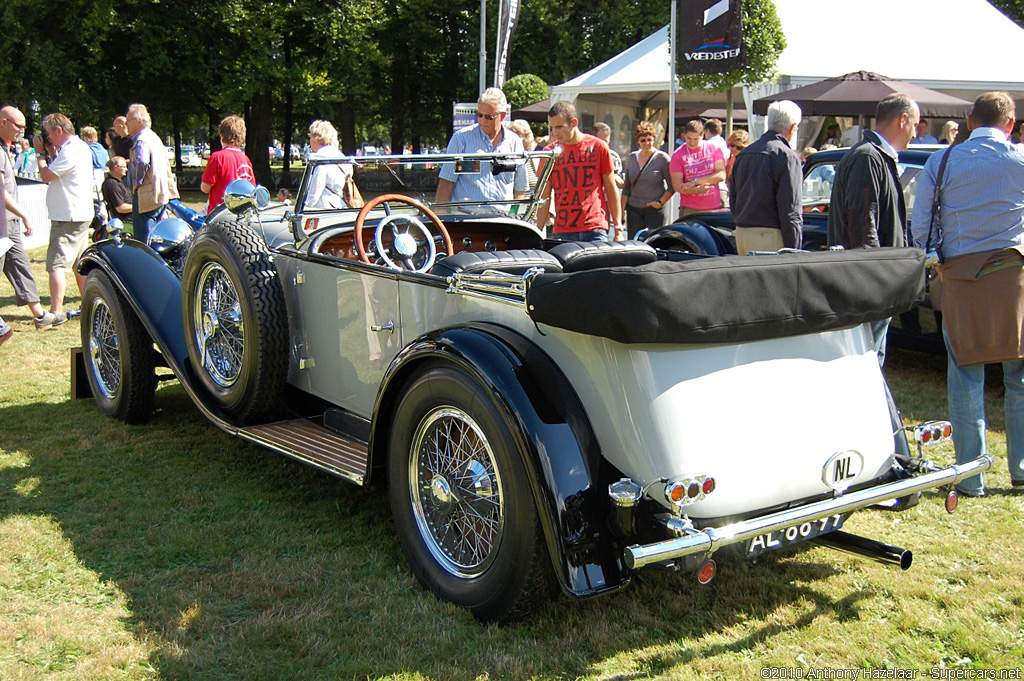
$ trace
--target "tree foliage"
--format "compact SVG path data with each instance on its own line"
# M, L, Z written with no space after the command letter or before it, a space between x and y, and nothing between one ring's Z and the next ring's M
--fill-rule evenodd
M453 102L476 101L479 91L478 71L480 0L163 0L9 0L0 6L6 40L0 41L0 74L5 100L16 103L30 119L57 109L69 115L77 127L90 123L103 130L132 101L149 106L157 133L167 137L215 141L216 127L223 115L238 113L247 117L248 145L257 149L274 139L303 142L311 119L330 119L339 130L342 147L350 152L362 141L400 145L443 144L451 132ZM606 60L669 22L669 3L650 4L639 0L565 0L561 3L526 3L510 53L510 70L521 75L505 84L514 107L545 98L548 82L561 82ZM771 74L784 42L771 0L745 0L745 28L752 64L740 72L702 79L699 85L719 89L736 82L760 80ZM487 0L488 77L492 73L499 0ZM263 154L252 154L263 180L270 171ZM1006 6L1023 0L1000 0Z
M533 74L520 74L509 79L504 85L503 90L511 108L516 109L544 99L548 97L548 84L539 77Z
M991 4L1020 26L1024 27L1024 0L990 0Z

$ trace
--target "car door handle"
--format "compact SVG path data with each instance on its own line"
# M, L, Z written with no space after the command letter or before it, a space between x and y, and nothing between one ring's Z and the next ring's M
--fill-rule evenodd
M389 320L386 324L382 325L371 325L370 329L374 332L379 332L386 331L389 333L393 333L394 329L394 324L393 320Z

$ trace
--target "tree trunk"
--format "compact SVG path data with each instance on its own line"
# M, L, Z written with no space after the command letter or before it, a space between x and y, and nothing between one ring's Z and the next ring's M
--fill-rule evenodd
M346 154L353 155L357 147L357 141L355 137L355 112L352 106L348 101L340 103L339 112L339 133L341 137L341 150Z
M173 139L175 160L174 164L175 172L180 175L183 170L183 165L181 157L181 140L180 117L175 110L172 114Z
M211 106L207 106L208 128L208 139L211 154L221 149L221 145L219 135L219 125L220 121L218 118L217 111Z
M272 98L270 92L264 92L256 95L247 102L246 106L248 110L246 144L247 153L253 164L253 169L258 183L270 189L276 189L270 166L268 151L270 145L272 114Z
M293 129L293 93L287 89L285 96L284 126L283 143L284 152L283 163L283 172L281 182L283 186L291 186L291 153Z

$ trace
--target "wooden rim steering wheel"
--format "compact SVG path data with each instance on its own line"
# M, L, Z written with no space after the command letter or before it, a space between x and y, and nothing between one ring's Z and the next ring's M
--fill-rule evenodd
M362 236L364 223L370 211L381 204L388 202L394 202L403 203L416 209L428 217L437 228L444 240L446 253L449 257L454 254L454 250L451 238L444 224L436 214L424 203L411 197L399 194L383 194L372 199L364 204L358 215L354 227L354 239L356 251L361 261L367 264L371 264L365 248ZM377 250L384 260L395 269L403 269L394 264L385 254L385 250L380 240L380 228L375 237ZM423 271L429 268L432 263L432 259L423 268L414 271ZM430 233L424 230L428 237Z

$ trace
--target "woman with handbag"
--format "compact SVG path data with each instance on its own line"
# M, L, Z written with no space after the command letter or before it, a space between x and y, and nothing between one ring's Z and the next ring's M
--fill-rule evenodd
M672 187L669 166L670 159L668 155L654 147L656 130L653 124L648 121L642 121L636 126L635 137L639 149L630 154L625 165L625 183L622 190L622 198L626 208L627 226L629 238L633 238L641 229L653 229L663 226L665 222L664 207L675 193Z

